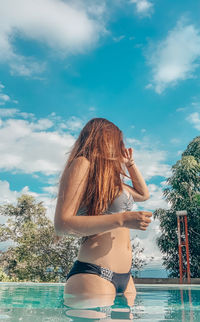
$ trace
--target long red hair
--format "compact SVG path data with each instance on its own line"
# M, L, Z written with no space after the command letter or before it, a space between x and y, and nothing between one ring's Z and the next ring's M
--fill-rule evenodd
M123 140L123 135L121 130L113 123L104 118L93 118L84 126L80 133L78 138L74 144L65 167L69 167L73 160L78 157L83 156L90 161L90 166L87 187L83 197L82 205L87 206L87 215L98 215L105 211L110 203L122 192L122 177L124 176L128 177L125 171L123 160L125 147Z

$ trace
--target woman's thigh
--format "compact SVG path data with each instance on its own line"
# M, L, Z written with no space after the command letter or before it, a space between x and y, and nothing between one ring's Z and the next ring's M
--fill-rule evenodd
M133 278L130 274L130 278L126 288L124 292L124 294L129 293L131 293L136 294L136 290L135 285L133 279Z
M134 282L132 276L130 276L130 279L126 288L124 292L124 296L126 297L127 301L127 303L130 307L134 305L136 294L136 290Z
M80 274L75 274L71 276L70 277L67 281L65 285L65 290L64 292L69 294L111 294L116 295L116 293L115 286L109 281L95 274L79 273Z
M79 273L71 276L67 281L65 285L64 292L64 304L70 307L77 308L92 308L100 306L109 306L113 305L116 294L115 288L113 284L107 280L104 279L94 274Z

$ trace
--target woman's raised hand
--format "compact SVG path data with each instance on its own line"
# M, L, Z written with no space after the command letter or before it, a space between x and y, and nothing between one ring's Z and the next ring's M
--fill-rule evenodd
M131 229L146 230L151 222L152 212L146 211L128 211L130 212L125 212L123 218L123 227L125 227Z
M131 162L132 164L133 159L133 148L125 148L124 153L124 161L125 165L128 165L128 167Z

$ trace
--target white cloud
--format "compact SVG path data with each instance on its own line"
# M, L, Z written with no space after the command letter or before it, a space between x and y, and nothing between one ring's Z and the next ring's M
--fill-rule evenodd
M197 112L195 112L191 114L186 118L187 121L193 125L195 129L200 130L200 114Z
M148 200L141 202L136 202L133 204L132 211L146 210L147 211L154 211L158 208L168 209L170 208L170 204L166 201L163 195L163 188L166 188L166 184L161 183L161 186L158 186L154 184L147 184L150 195L150 197ZM131 182L127 180L127 184L133 185L132 184Z
M28 120L18 119L6 119L2 124L0 130L1 143L0 148L1 159L0 160L0 169L3 171L8 171L33 174L36 172L41 172L45 175L57 174L61 170L66 158L65 154L73 144L75 140L73 136L65 131L63 134L59 127L59 123L53 124L53 121L49 119L40 119L34 122L29 122ZM56 126L56 131L44 131L54 125Z
M136 10L138 14L144 16L148 16L152 14L153 10L153 6L152 2L151 2L148 0L131 0L130 2L135 4L136 6Z
M163 195L163 188L154 184L148 184L149 194L150 192L150 197L149 199L145 201L145 209L150 209L150 211L153 211L157 209L158 208L169 209L170 207L170 206L164 198Z
M31 76L34 74L36 74L44 72L46 68L46 63L44 62L39 62L39 63L33 60L32 58L24 57L17 55L13 54L11 58L11 59L8 60L8 62L10 66L10 71L11 75L30 76Z
M9 95L8 96L5 92L4 94L4 90L5 86L1 83L0 84L0 105L4 105L8 102L12 102L16 104L19 102L16 100L12 100ZM16 109L12 109L14 112L14 110L18 111ZM3 109L1 110L4 110L4 114L5 112L5 110Z
M160 182L160 184L162 187L166 187L168 185L167 182L168 181L164 181Z
M89 107L89 111L93 111L91 112L96 111L96 108L94 106L90 106L92 107Z
M10 204L8 203L16 204L17 199L22 193L27 192L27 188L29 187L25 187L20 191L12 190L10 189L10 185L8 181L4 180L0 180L0 204ZM0 221L1 224L5 223L6 219L6 217L5 216L1 216Z
M13 117L17 117L17 116L22 118L35 119L34 114L32 113L21 112L19 109L13 108L0 108L0 117L2 118Z
M56 196L58 191L58 185L52 186L54 185L50 186L43 187L43 191L44 191Z
M146 89L153 88L153 85L150 83L145 86Z
M18 109L10 108L0 108L0 117L9 117L13 116L19 111Z
M178 144L182 141L178 138L173 138L169 140L171 141L170 142L173 144Z
M126 138L126 142L130 145L141 146L142 142L141 141L134 138ZM135 126L133 125L131 125L131 128L135 128Z
M38 122L34 123L32 123L34 122L30 123L30 128L33 130L45 130L50 128L54 125L52 121L48 119L44 118L43 119L39 119Z
M182 154L184 152L182 150L178 150L177 153L178 156Z
M56 200L54 196L57 192L56 187L54 187L51 191L47 189L43 188L44 192L39 194L30 190L28 186L24 186L21 190L17 191L10 188L10 185L8 181L1 181L0 179L0 205L11 203L11 204L16 205L17 201L17 197L18 198L23 194L31 195L32 196L39 202L43 202L43 204L47 211L46 210L47 217L53 220L54 214L55 212ZM6 217L2 215L0 222L0 223L4 223L6 221Z
M135 161L139 168L146 181L155 176L162 176L166 177L170 176L171 172L171 168L168 164L163 161L165 161L167 156L167 152L165 151L159 150L154 147L152 147L152 143L145 137L143 141L135 140L137 139L127 138L126 140L127 144L133 147L133 154Z
M9 96L7 94L3 93L3 89L6 87L4 85L0 83L0 105L4 105L9 101L11 100Z
M177 112L181 112L186 110L186 108L181 107L176 109Z
M83 126L83 120L80 119L80 118L73 116L71 117L66 121L65 126L68 129L72 131L76 131L80 130Z
M10 97L6 94L0 93L0 105L3 105L10 100Z
M200 106L200 103L198 102L192 102L191 104L194 108L198 108L199 110Z
M9 63L11 69L11 73L15 73L22 75L29 76L33 74L42 72L46 67L46 62L38 62L33 58L24 56L17 52L13 40L20 36L22 38L40 42L54 50L57 55L65 56L71 54L83 53L95 46L101 34L106 32L103 16L105 9L104 1L100 4L92 3L81 1L65 2L61 0L20 0L16 1L8 0L0 1L0 19L1 23L0 34L0 61Z
M17 197L19 196L20 192L10 190L10 186L9 182L5 180L5 181L0 180L0 204L5 203L13 203L15 202Z
M124 36L126 35L120 35L122 36L114 37L113 38L114 42L119 42L126 37Z
M199 65L198 60L200 56L200 37L199 30L192 24L186 23L185 19L181 18L178 22L174 29L169 31L167 37L155 46L151 45L147 51L146 56L148 64L152 67L153 77L152 83L153 83L155 91L159 94L163 92L166 87L171 86L175 86L178 81L184 80L195 77L194 72Z

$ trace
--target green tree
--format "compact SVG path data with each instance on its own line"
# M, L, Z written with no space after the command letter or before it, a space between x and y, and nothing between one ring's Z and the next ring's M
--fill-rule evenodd
M168 188L164 189L163 193L170 206L168 210L159 208L154 213L154 218L159 218L160 222L161 236L157 239L157 243L163 255L163 264L169 272L169 277L179 277L178 239L177 234L177 222L176 211L183 210L187 210L189 243L190 261L191 277L200 277L200 254L199 250L200 244L200 135L191 142L183 153L181 159L177 161L175 165L172 166L172 176L167 179ZM186 268L186 259L185 248L183 248L183 263Z
M12 278L14 277L10 278L2 269L1 267L0 269L0 282L18 282L18 279L16 278Z
M0 226L0 242L11 241L12 245L4 252L0 252L0 265L3 269L4 274L10 279L13 279L21 281L36 281L40 282L55 281L60 281L64 280L66 274L71 267L74 260L77 256L79 244L77 237L69 236L62 238L59 242L55 243L55 236L53 224L46 216L46 210L42 202L37 202L31 195L23 195L17 200L17 205L7 204L0 207L0 214L6 216L7 220L5 224Z

